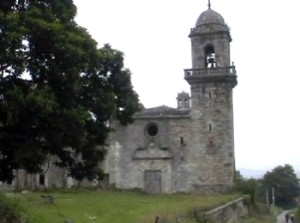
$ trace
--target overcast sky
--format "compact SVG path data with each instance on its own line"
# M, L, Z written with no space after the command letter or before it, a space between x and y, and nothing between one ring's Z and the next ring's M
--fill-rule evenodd
M231 45L231 60L235 62L238 78L238 84L234 89L234 111L236 164L238 168L265 169L271 169L278 165L291 164L296 169L300 169L300 82L300 27L299 0L211 0L212 9L221 14L231 29L232 40ZM139 95L141 101L147 108L163 105L176 107L176 94L183 91L189 92L189 87L184 78L183 69L191 68L191 47L188 35L200 14L207 9L207 0L73 0L78 9L77 23L86 28L101 47L105 43L110 43L112 47L123 52L125 56L125 66L131 70L134 89Z

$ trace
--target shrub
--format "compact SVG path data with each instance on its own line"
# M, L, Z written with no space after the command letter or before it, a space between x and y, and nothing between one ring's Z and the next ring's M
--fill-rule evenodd
M16 204L13 204L13 202L10 202L7 198L2 195L0 195L0 215L1 223L22 223L22 218L18 208Z
M295 221L296 223L300 223L300 208L298 208L295 214Z

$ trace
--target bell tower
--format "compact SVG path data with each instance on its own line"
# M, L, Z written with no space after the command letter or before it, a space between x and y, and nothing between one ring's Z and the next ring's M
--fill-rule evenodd
M197 20L195 27L191 29L189 36L191 40L192 62L192 69L185 69L185 80L189 83L191 90L191 117L193 121L193 127L194 134L192 139L193 143L192 147L193 156L191 160L195 167L194 171L196 176L192 181L196 182L194 186L198 188L205 188L212 185L216 187L216 190L225 190L233 185L234 172L235 168L234 147L233 118L233 109L232 90L237 84L237 79L235 67L230 59L230 42L232 41L229 28L220 14L211 9L211 5L209 1L207 10L202 13Z

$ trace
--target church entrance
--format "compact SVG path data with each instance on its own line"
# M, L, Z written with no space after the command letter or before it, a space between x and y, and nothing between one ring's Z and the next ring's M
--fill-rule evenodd
M162 174L160 170L148 170L144 172L144 189L146 193L158 194L162 192Z

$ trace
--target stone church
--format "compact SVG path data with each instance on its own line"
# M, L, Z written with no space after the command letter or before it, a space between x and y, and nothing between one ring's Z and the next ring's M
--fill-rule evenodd
M237 78L235 68L231 63L230 56L230 47L231 37L229 28L220 14L212 10L209 3L208 9L201 13L194 28L190 30L189 38L191 39L192 63L192 68L184 70L184 78L190 86L191 95L184 92L177 94L177 108L162 106L142 110L134 115L134 122L124 127L117 122L111 123L115 131L111 132L107 142L109 146L107 155L103 167L106 174L106 180L108 184L113 185L117 188L130 189L138 188L149 193L201 192L206 191L226 191L233 186L235 166L234 143L232 90L237 84ZM71 186L77 183L68 177L67 172L52 165L49 160L49 169L45 175L28 175L20 170L15 181L11 185L20 188L40 188L53 186L58 187Z
M231 37L229 28L220 14L212 10L209 2L209 8L202 13L197 20L195 27L190 30L189 38L191 39L192 63L192 69L184 69L184 78L190 86L191 95L184 92L177 94L177 108L162 106L146 109L134 115L134 123L125 127L116 122L111 124L115 130L109 137L110 146L105 164L105 168L110 184L114 184L118 188L130 189L138 188L150 193L200 192L207 191L225 191L231 188L233 184L235 165L233 119L233 109L232 90L237 84L237 78L235 68L230 59L230 47Z

